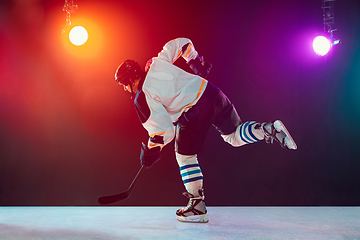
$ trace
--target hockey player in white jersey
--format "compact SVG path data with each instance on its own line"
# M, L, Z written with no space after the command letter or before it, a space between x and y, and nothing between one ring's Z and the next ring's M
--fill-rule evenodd
M260 141L265 139L267 143L277 142L284 148L296 150L297 146L282 122L278 120L267 123L260 123L253 121L242 122L234 106L221 90L206 79L212 66L197 53L191 40L186 38L177 38L166 43L160 53L146 64L145 71L142 70L137 62L133 60L127 60L117 68L115 75L115 81L134 96L134 104L142 125L148 131L149 139L146 144L142 143L140 157L141 164L149 168L161 158L161 149L175 137L175 152L182 179L186 190L183 194L189 199L188 205L176 212L177 219L182 222L208 222L207 210L204 202L203 175L196 155L201 151L210 126L214 126L226 142L236 147ZM195 74L189 73L174 65L175 60L183 57Z

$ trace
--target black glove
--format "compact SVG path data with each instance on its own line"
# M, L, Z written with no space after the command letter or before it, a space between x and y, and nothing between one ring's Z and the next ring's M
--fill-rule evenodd
M212 64L208 62L204 61L204 60L203 56L199 56L199 55L194 59L189 61L188 64L190 67L194 72L196 74L202 77L206 78L208 75L212 67Z
M141 165L143 165L147 168L149 168L153 166L156 162L160 160L161 156L160 151L161 153L161 149L160 146L149 149L143 142L141 148L140 161Z

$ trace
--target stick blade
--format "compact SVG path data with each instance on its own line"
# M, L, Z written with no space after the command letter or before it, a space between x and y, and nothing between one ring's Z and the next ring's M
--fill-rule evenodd
M144 165L143 164L137 174L133 180L133 181L127 190L121 193L112 195L98 197L98 203L101 204L109 204L117 202L128 198L130 195L133 189L141 174L143 169L144 169Z
M114 203L120 201L121 201L129 197L129 195L128 191L123 192L118 194L105 196L98 197L98 203L103 205L108 204Z

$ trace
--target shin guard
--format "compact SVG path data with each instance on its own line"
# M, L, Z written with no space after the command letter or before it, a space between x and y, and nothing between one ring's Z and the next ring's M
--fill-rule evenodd
M201 188L202 190L203 184L203 175L198 162L197 160L197 156L195 155L189 155L189 156L176 153L176 158L180 169L180 173L182 178L183 183L187 191L191 194L197 197L199 193L198 193Z

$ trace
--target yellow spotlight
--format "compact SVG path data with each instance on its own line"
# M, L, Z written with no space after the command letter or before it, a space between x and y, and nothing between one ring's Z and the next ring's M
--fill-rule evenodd
M71 43L77 46L83 45L88 39L88 34L87 30L84 27L80 26L75 26L70 30L69 37Z

